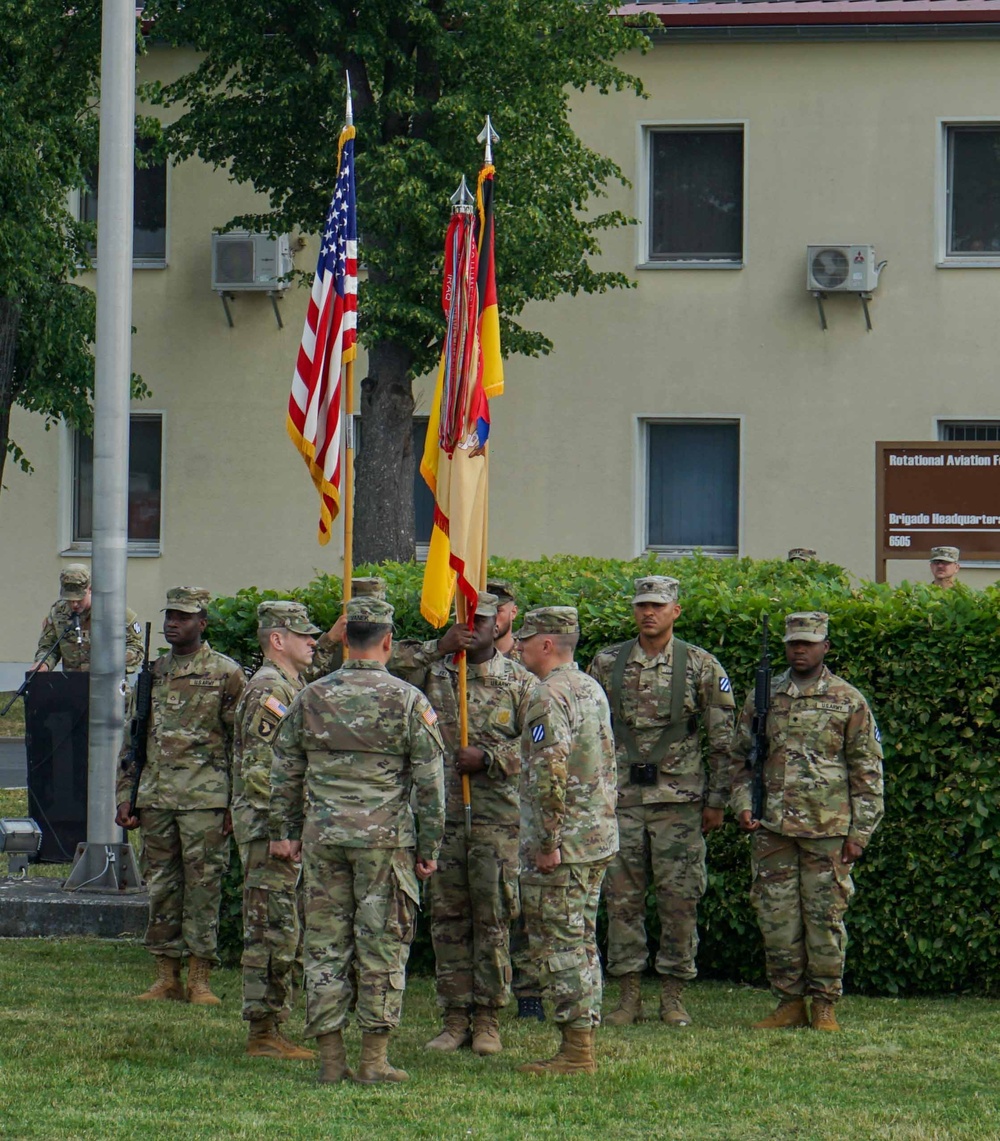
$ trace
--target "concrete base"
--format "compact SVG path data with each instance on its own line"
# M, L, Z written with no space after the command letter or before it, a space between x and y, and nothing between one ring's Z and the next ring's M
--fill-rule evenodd
M86 936L102 938L140 938L145 931L148 911L147 893L125 894L74 893L63 891L62 880L37 877L28 879L0 879L0 936L13 938Z

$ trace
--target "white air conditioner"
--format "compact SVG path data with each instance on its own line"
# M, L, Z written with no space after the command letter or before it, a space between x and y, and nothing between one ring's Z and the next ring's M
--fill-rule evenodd
M273 291L286 289L290 283L283 279L293 268L288 235L271 236L267 234L231 231L223 234L212 233L212 290L220 292L253 291Z
M831 245L807 245L807 289L811 291L869 293L877 287L880 272L885 263L876 263L874 246L868 245Z

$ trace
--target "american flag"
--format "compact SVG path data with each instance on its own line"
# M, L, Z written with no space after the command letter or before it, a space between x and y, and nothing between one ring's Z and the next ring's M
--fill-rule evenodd
M340 508L342 415L341 367L355 358L357 319L357 236L354 176L354 126L348 126L341 132L338 150L338 178L326 218L317 265L289 399L287 431L306 462L321 500L318 538L321 545L329 542L332 524Z

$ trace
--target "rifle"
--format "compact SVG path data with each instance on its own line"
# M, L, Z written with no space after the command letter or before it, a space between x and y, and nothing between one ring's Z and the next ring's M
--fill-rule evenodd
M145 626L145 644L143 665L136 684L135 712L130 729L130 745L123 767L134 766L132 784L124 818L134 816L136 812L139 786L147 758L148 744L148 732L151 715L151 708L153 676L149 658L150 651L151 623L147 622Z
M6 715L17 699L25 695L28 688L37 675L41 665L45 664L66 636L76 630L78 641L82 641L82 636L80 632L80 620L78 614L74 614L72 619L40 661L27 673L21 686L12 696L8 702L0 712L0 716Z
M769 616L765 613L762 617L762 634L761 657L755 673L754 713L751 725L751 745L746 761L746 768L751 771L752 818L758 821L763 818L765 802L764 768L768 755L767 718L770 699L770 688L772 671L769 644Z

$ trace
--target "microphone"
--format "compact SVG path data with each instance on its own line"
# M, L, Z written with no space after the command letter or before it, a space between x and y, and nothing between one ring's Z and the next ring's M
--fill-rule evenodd
M73 624L75 632L77 645L82 645L83 640L82 635L81 624L79 614L74 612L73 617Z

